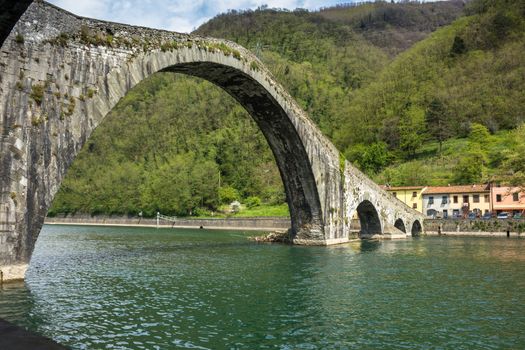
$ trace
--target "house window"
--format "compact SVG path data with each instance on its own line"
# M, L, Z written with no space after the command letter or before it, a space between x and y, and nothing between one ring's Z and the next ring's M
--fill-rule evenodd
M469 203L469 195L463 195L463 203Z
M459 209L453 209L453 216L454 218L458 218L460 215Z
M520 193L517 192L513 193L513 201L519 201L519 194Z
M448 202L448 197L446 196L442 196L442 204L447 204Z
M417 203L413 203L413 209L417 209Z
M395 197L397 197L397 193L396 192L392 192L392 195Z
M413 198L417 197L417 192L413 192L412 197L415 197Z
M475 203L479 203L480 201L480 196L478 195L473 195L473 202Z
M444 219L448 218L448 210L443 210L443 217Z
M485 203L489 203L490 201L490 197L487 193L486 195L485 193L484 198Z
M434 204L434 198L435 197L431 196L429 198L428 204L430 205Z
M502 201L502 197L501 194L497 194L496 196L496 200L497 202L501 202Z
M456 195L457 196L453 196L453 199L454 203L458 203L458 196Z

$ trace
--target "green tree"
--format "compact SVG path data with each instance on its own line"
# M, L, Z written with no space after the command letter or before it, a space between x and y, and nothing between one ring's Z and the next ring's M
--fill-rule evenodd
M238 192L235 188L228 186L224 186L219 189L219 196L222 203L228 204L236 200L240 200L240 196Z
M470 128L469 139L472 142L481 145L486 144L490 139L490 133L487 127L481 124L477 123L472 123Z
M492 138L488 129L488 128L481 124L477 123L472 123L470 127L470 131L468 136L470 147L477 150L478 148L486 157L486 152L492 142Z
M503 159L497 176L497 180L507 184L525 189L525 124L522 124L519 128L514 131L510 141L510 147L506 148L503 152L499 154Z
M453 134L450 123L450 119L448 115L445 107L441 101L437 99L433 99L428 106L425 113L425 119L427 132L430 137L438 142L439 147L438 150L440 157L442 153L442 146L443 142Z
M399 148L404 153L407 158L413 158L417 149L420 147L424 139L424 117L425 113L424 110L416 106L412 106L400 117L399 128L399 133L400 141Z
M472 184L481 182L484 176L484 166L486 162L486 157L484 153L480 150L472 150L460 157L458 164L455 166L453 171L454 175L454 182L458 184Z
M345 156L348 159L364 172L370 175L377 173L390 163L391 155L385 142L377 142L367 146L363 144L359 144L348 149Z

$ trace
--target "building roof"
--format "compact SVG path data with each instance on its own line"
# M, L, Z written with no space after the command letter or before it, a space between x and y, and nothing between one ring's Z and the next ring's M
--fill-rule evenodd
M390 186L382 185L381 188L388 191L405 190L418 190L423 189L427 186Z
M431 186L427 187L423 193L424 195L431 194L447 194L452 193L456 194L467 193L476 193L489 192L490 188L488 184L476 184L472 185L448 186L435 186L437 187Z

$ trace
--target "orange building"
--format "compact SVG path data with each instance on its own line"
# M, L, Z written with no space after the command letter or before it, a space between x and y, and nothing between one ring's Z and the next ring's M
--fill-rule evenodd
M492 185L490 189L491 197L491 201L492 211L498 214L503 212L507 212L513 214L520 213L525 214L525 192L522 188L516 187L508 187L496 185Z

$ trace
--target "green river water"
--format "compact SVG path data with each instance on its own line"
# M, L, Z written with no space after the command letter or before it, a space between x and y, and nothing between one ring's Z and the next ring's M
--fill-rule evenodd
M249 232L166 229L61 226L45 226L39 238L25 283L4 285L0 291L0 317L52 338L74 349L459 349L525 349L525 239L451 238L425 238L381 242L361 241L333 247L307 247L253 243L247 239Z

